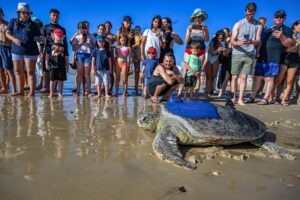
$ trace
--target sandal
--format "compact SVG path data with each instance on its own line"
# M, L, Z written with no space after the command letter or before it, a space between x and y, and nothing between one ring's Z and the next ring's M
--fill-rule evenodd
M250 96L245 102L246 103L255 103L255 98L254 98Z
M282 101L281 104L283 106L288 106L290 104L288 102L284 101Z
M267 99L263 99L256 104L260 105L268 105L269 103Z

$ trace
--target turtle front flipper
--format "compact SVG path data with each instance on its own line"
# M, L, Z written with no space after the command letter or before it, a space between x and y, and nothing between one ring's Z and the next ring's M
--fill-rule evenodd
M289 150L282 147L278 145L273 142L272 141L270 134L266 133L263 137L257 140L250 142L254 145L258 147L260 147L267 150L267 151L271 153L287 159L290 160L295 160L296 158L296 156L292 154Z
M165 161L173 164L176 166L191 170L197 168L196 165L191 163L184 160L182 155L178 148L176 136L168 129L167 129L162 132L158 133L155 138L152 145L154 151L159 158Z

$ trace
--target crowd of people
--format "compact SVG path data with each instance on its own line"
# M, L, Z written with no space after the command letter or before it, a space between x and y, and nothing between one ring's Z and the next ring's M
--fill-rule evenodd
M149 99L154 103L158 103L163 100L167 100L171 94L178 90L177 97L193 99L198 98L201 84L205 87L204 96L211 100L215 87L219 88L219 97L229 95L233 103L243 105L256 102L255 98L259 95L264 96L257 103L261 105L277 103L285 106L289 105L293 89L296 89L297 104L300 105L299 85L300 51L298 33L300 33L300 20L295 21L291 27L284 24L287 15L284 10L279 10L274 13L273 20L274 25L268 28L265 17L255 18L257 8L255 3L248 3L245 8L245 18L235 23L231 32L229 28L223 28L214 33L211 40L208 26L203 23L208 17L208 13L201 9L195 9L189 20L192 24L187 27L184 42L178 33L173 30L172 21L169 17L154 16L150 28L142 31L140 26L132 27L133 22L131 16L125 16L116 34L111 33L112 23L108 21L98 25L97 33L90 33L90 25L88 21L79 22L77 26L78 30L68 41L66 37L66 29L59 24L60 11L56 9L50 9L50 23L45 25L36 17L32 17L32 12L28 3L19 3L17 9L17 17L12 19L8 22L4 20L4 11L0 7L0 84L1 94L9 93L13 96L34 96L36 91L48 93L50 98L57 95L63 97L63 83L67 78L67 73L70 67L75 70L75 86L73 90L75 97L92 95L91 88L96 87L95 98L100 98L103 92L106 99L119 95L119 89L121 77L123 81L123 97L128 96L128 76L133 73L135 92L138 96L138 88L140 81L142 88L142 96ZM185 42L186 46L182 62L174 57L174 44L183 45ZM251 97L245 97L248 76L252 76L253 82ZM69 62L68 44L72 46L71 61ZM92 85L91 75L95 76L95 85ZM179 70L176 64L181 64L183 71ZM230 81L230 92L225 92ZM30 93L25 92L28 88Z

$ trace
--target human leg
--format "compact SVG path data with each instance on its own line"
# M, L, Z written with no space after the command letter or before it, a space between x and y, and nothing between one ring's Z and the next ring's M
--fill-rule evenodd
M246 105L245 104L243 99L245 88L246 90L247 80L247 75L245 74L241 74L240 81L240 88L239 95L238 104L242 106Z
M122 67L123 83L123 95L125 98L128 94L127 92L128 86L128 67L129 67L131 66L126 66L128 65Z
M13 63L15 69L17 81L18 87L18 92L13 95L13 96L16 95L24 95L24 60L14 60Z
M284 103L288 103L289 99L290 99L291 91L292 91L296 76L297 70L297 68L291 68L287 69L287 76L286 87L284 91L282 100L282 104Z
M54 96L56 84L57 84L57 80L52 80L54 81L50 80L50 92L49 97L52 98Z
M140 61L136 61L135 63L134 61L134 72L135 76L134 74L135 78L135 94L138 95L138 89L140 74Z
M27 75L29 83L30 91L28 96L34 96L35 92L36 81L35 72L36 59L32 58L33 59L25 59L25 63L27 70Z

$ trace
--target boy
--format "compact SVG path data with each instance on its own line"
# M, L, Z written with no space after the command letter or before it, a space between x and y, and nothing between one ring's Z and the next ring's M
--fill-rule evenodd
M105 38L101 35L97 36L97 41L99 48L94 49L93 53L92 54L92 72L95 76L95 84L97 88L97 93L96 98L100 99L101 95L101 88L102 82L104 83L105 93L105 95L106 99L110 98L109 91L109 79L110 75L112 72L112 65L111 56L109 51L105 46Z
M156 50L154 47L150 47L147 52L147 56L148 58L144 60L142 64L142 68L141 75L140 75L143 82L142 85L142 96L145 97L146 97L147 92L146 89L148 86L149 81L153 73L153 72L159 63L158 59L154 58L156 57Z
M50 44L47 50L45 65L47 70L50 70L50 92L49 96L51 99L54 95L54 91L56 87L57 81L59 84L59 97L62 98L63 85L63 81L67 80L66 75L67 70L68 72L68 58L67 49L65 49L63 43L62 43L65 37L63 30L58 28L55 28L52 33L53 40L54 42Z
M185 89L184 98L187 98L188 89L190 92L190 98L193 98L194 88L195 87L197 82L197 77L199 80L199 82L201 82L200 77L201 67L202 65L200 57L197 55L199 48L197 44L192 42L191 47L192 54L187 56L184 62L184 64L186 69L185 84L184 82Z

